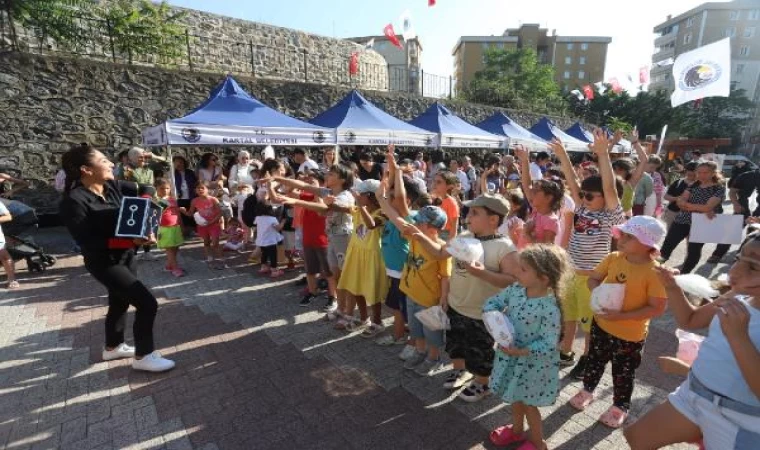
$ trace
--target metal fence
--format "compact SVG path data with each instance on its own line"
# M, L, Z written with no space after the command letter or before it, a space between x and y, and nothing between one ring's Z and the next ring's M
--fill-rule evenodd
M39 54L59 54L124 64L168 67L190 70L247 74L255 77L298 81L378 90L403 92L426 97L453 98L455 82L452 77L435 75L417 69L360 61L356 73L349 73L351 56L350 47L343 53L327 55L297 49L261 44L251 39L247 41L233 41L217 37L195 34L187 30L182 35L155 40L149 33L132 32L129 36L117 35L112 24L107 21L90 17L71 16L80 32L64 45L50 37L46 30L22 28L18 23L12 28L4 12L0 12L0 49ZM136 51L130 43L137 43L143 52Z

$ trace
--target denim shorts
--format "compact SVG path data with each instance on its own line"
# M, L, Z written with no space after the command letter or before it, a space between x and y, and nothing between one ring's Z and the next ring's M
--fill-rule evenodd
M415 315L417 312L425 310L427 308L416 303L411 298L407 297L406 299L408 319L410 337L415 338L424 338L427 345L433 346L442 349L444 345L444 330L437 331L431 330L423 326L423 325Z

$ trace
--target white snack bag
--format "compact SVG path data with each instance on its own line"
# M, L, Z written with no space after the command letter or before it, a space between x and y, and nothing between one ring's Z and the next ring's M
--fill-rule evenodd
M482 317L485 325L489 333L494 339L497 344L503 347L509 347L513 346L515 339L515 330L513 325L506 315L506 314L500 311L490 311L483 313Z
M193 217L197 225L202 226L207 226L208 222L201 216L199 212L194 212Z
M591 292L591 308L594 313L602 313L604 308L605 310L618 312L622 310L623 302L625 294L625 284L607 283L602 283Z
M702 342L705 337L679 329L676 330L676 335L679 341L679 344L676 356L678 359L690 365L693 363L697 356Z
M686 293L705 299L710 299L718 296L719 292L713 288L710 280L699 275L693 274L676 275L674 278L678 286Z
M484 263L484 250L481 241L474 238L460 237L456 237L447 244L446 251L455 258L467 264L477 261Z
M425 309L414 314L425 327L431 330L436 331L446 330L450 329L450 323L447 315L440 305L435 305Z

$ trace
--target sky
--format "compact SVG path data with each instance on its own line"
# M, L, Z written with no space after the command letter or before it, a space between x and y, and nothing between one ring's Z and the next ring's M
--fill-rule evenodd
M556 29L559 36L608 36L613 38L608 51L605 79L632 74L637 78L639 67L650 64L654 45L653 27L666 20L667 14L678 15L703 3L699 0L643 0L624 2L605 0L437 0L435 7L427 7L428 0L383 0L371 1L349 0L253 0L169 0L170 4L304 31L325 36L341 38L354 36L381 35L385 24L392 23L399 34L400 16L408 9L423 48L422 65L426 73L447 76L451 74L453 66L452 51L459 37L469 35L501 35L506 28L516 28L525 23L538 23L549 30Z

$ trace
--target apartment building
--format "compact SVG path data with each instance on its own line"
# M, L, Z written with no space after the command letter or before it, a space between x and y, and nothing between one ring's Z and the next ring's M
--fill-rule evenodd
M676 58L683 53L728 37L731 41L731 77L733 88L744 89L748 98L760 105L760 0L736 0L728 2L709 2L674 17L668 16L667 20L653 28L656 35L654 52L652 58L653 67L650 74L651 83L649 90L664 90L671 93L675 87L672 75L672 66L656 66L658 62ZM760 134L760 106L752 125L745 134L744 144L748 144L752 136Z
M415 93L420 95L422 87L422 46L418 38L411 39L406 42L401 36L397 36L403 45L403 50L393 45L385 35L352 37L346 39L363 45L374 39L373 50L383 56L388 64L389 90Z
M571 36L558 36L555 30L549 31L536 24L525 24L515 29L508 29L500 36L464 36L460 37L452 52L454 59L453 71L458 92L465 87L473 80L476 73L484 68L485 52L490 48L499 48L509 50L529 48L536 52L540 62L554 67L555 78L560 87L567 91L581 87L586 84L603 81L608 46L611 41L611 37Z

